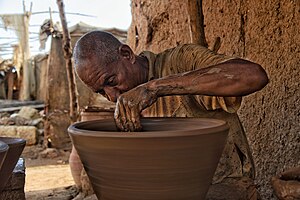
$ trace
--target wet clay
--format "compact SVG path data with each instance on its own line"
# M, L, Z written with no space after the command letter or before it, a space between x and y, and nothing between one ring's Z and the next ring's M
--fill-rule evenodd
M187 118L143 118L141 121L143 128L143 132L118 132L113 119L79 122L70 126L68 130L74 145L86 170L98 199L104 200L108 199L113 200L162 200L166 199L179 200L194 200L204 199L207 192L225 144L229 128L224 121L211 119Z
M279 174L273 177L272 176L271 183L275 194L279 200L299 200L300 198L300 166L298 166L290 169Z
M7 144L9 148L8 149L6 156L3 162L2 166L0 170L0 192L2 191L11 175L22 152L25 146L26 142L24 139L18 138L4 137L0 137L0 141Z
M0 171L2 166L2 165L7 153L9 147L8 146L6 143L0 141Z

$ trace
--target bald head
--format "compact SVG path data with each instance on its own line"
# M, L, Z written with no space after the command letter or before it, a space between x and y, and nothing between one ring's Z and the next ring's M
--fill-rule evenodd
M110 63L119 59L119 55L118 52L119 48L122 44L120 41L111 34L107 32L101 31L93 31L84 35L79 39L75 45L74 52L73 57L74 55L74 60L76 71L80 67L82 62L84 62L88 60L97 58L98 62L102 65L106 65Z
M75 69L78 76L91 90L104 96L111 101L116 102L118 97L123 93L128 91L137 86L148 81L148 62L146 58L137 56L128 45L122 43L111 34L103 31L93 31L82 36L77 42L74 49L74 53Z

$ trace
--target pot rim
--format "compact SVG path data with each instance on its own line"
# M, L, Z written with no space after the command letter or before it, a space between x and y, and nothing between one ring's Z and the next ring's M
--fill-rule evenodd
M99 122L110 122L114 119L91 120L87 121L77 122L73 124L68 127L68 131L70 135L74 135L89 136L107 138L152 138L175 137L182 137L199 135L210 134L214 134L225 131L227 132L229 129L228 123L226 121L222 120L209 118L183 117L143 117L140 121L151 120L170 120L168 119L184 120L189 119L189 120L206 122L208 121L213 124L216 124L205 128L198 127L188 130L184 130L184 134L182 134L183 129L176 130L158 131L150 131L128 132L123 132L103 131L81 130L79 126L87 125ZM201 130L200 132L196 130Z
M7 144L7 145L12 147L13 146L19 146L24 145L26 144L26 140L21 138L13 137L0 136L0 141Z
M9 148L9 147L5 142L1 141L0 142L0 152L3 153L1 152L6 152Z

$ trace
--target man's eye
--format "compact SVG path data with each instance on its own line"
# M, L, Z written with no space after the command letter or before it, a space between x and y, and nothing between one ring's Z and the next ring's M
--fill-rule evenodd
M116 85L115 80L115 79L116 78L112 77L108 79L106 83L106 85L111 86L115 86Z
M96 93L103 95L105 95L105 92L102 88L101 90L97 90Z

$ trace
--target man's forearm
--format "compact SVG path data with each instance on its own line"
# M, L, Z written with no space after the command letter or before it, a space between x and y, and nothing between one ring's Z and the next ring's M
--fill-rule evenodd
M242 96L250 94L263 88L268 82L268 78L265 72L261 66L252 62L240 59L233 59L220 64L201 69L180 74L173 75L159 79L152 80L146 84L147 89L155 92L158 96L179 95L192 94L216 96Z

